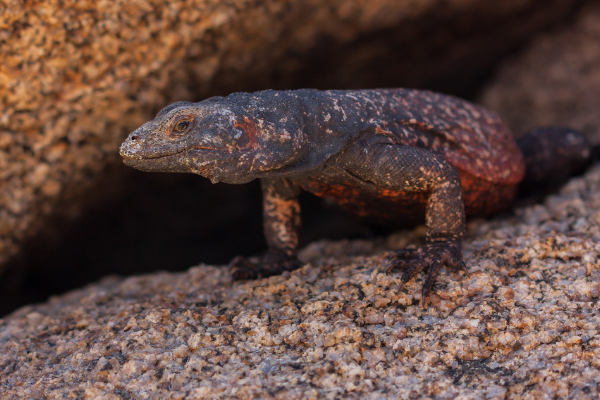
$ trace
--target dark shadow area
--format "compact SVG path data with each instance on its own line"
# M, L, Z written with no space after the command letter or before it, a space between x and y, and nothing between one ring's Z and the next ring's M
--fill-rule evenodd
M261 253L267 248L262 230L262 211L260 187L258 181L243 185L211 184L209 180L190 174L144 173L121 166L97 187L106 197L92 204L74 223L53 220L54 232L44 232L25 245L20 257L14 260L0 285L6 299L2 304L0 311L4 314L23 304L45 301L49 296L77 288L111 274L126 276L160 270L182 271L199 264L226 264L236 255L253 256ZM357 219L334 206L327 206L318 198L303 192L301 199L304 226L301 239L303 244L325 237L335 239L370 235L369 230L359 223Z
M245 82L239 82L240 71L220 70L211 83L211 91L221 95L238 90L250 91L261 90L267 87L274 89L314 88L321 89L350 89L396 87L419 88L445 93L472 100L491 77L502 61L524 48L532 37L544 30L559 29L570 22L585 1L577 0L569 3L559 0L537 0L517 13L511 12L491 14L485 11L487 5L481 5L483 10L466 13L441 5L433 13L414 20L408 20L397 26L389 27L363 34L353 40L340 42L330 37L323 37L310 49L288 50L282 62L270 67L272 74L264 74L264 62L270 58L268 53L255 55L254 66L244 71ZM562 21L557 24L556 13L562 13ZM203 87L201 83L194 83L193 78L188 85ZM294 36L290 33L283 33L283 37Z

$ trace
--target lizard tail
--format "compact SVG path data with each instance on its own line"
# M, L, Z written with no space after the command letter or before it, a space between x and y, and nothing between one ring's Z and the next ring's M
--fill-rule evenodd
M545 127L532 130L516 140L524 156L526 165L526 174L519 188L520 195L527 196L536 193L546 193L556 189L565 183L570 176L582 173L592 163L592 158L600 154L600 146L593 147L582 133L574 129L563 127Z

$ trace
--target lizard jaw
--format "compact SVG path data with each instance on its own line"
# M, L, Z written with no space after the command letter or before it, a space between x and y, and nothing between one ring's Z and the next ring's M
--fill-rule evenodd
M159 147L150 151L144 148L143 144L138 141L136 136L130 136L120 147L119 152L125 165L129 166L142 171L175 172L179 171L184 172L184 166L180 165L178 154L185 152L187 149L185 145L177 144Z
M180 162L179 157L173 157L173 156L182 152L167 155L148 157L123 157L124 164L128 166L142 171L153 172L187 172L187 165Z
M122 146L120 151L124 164L128 166L142 171L151 172L190 172L193 157L185 154L188 150L213 150L212 148L200 146L196 146L192 148L181 148L176 151L166 151L154 152L150 154L130 153L124 151ZM198 171L192 171L209 179L214 183L220 181L210 171L203 168L198 168ZM170 147L171 150L174 148Z
M159 158L171 156L187 150L187 146L183 143L179 144L174 144L163 146L150 150L144 149L142 143L137 142L135 135L132 139L131 135L120 147L119 152L121 156L124 160L138 160Z

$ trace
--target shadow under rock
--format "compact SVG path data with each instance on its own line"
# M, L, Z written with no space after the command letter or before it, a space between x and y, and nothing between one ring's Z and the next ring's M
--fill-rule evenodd
M144 173L120 167L94 189L98 199L92 200L81 216L70 222L63 220L48 224L54 231L42 233L25 244L20 256L11 262L0 282L0 313L5 314L25 304L44 301L51 295L59 294L95 281L108 274L129 275L146 273L159 270L182 271L200 263L213 264L226 264L237 255L251 256L265 252L266 244L263 236L261 195L258 181L244 185L212 184L206 179L189 174ZM300 198L303 216L302 245L324 237L335 239L369 236L371 231L337 207L324 205L321 199L304 193Z

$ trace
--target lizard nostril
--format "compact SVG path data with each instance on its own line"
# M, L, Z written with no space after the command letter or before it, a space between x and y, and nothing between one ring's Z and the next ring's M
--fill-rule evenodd
M138 135L134 135L130 137L130 141L131 140L133 141L138 140L139 136Z

